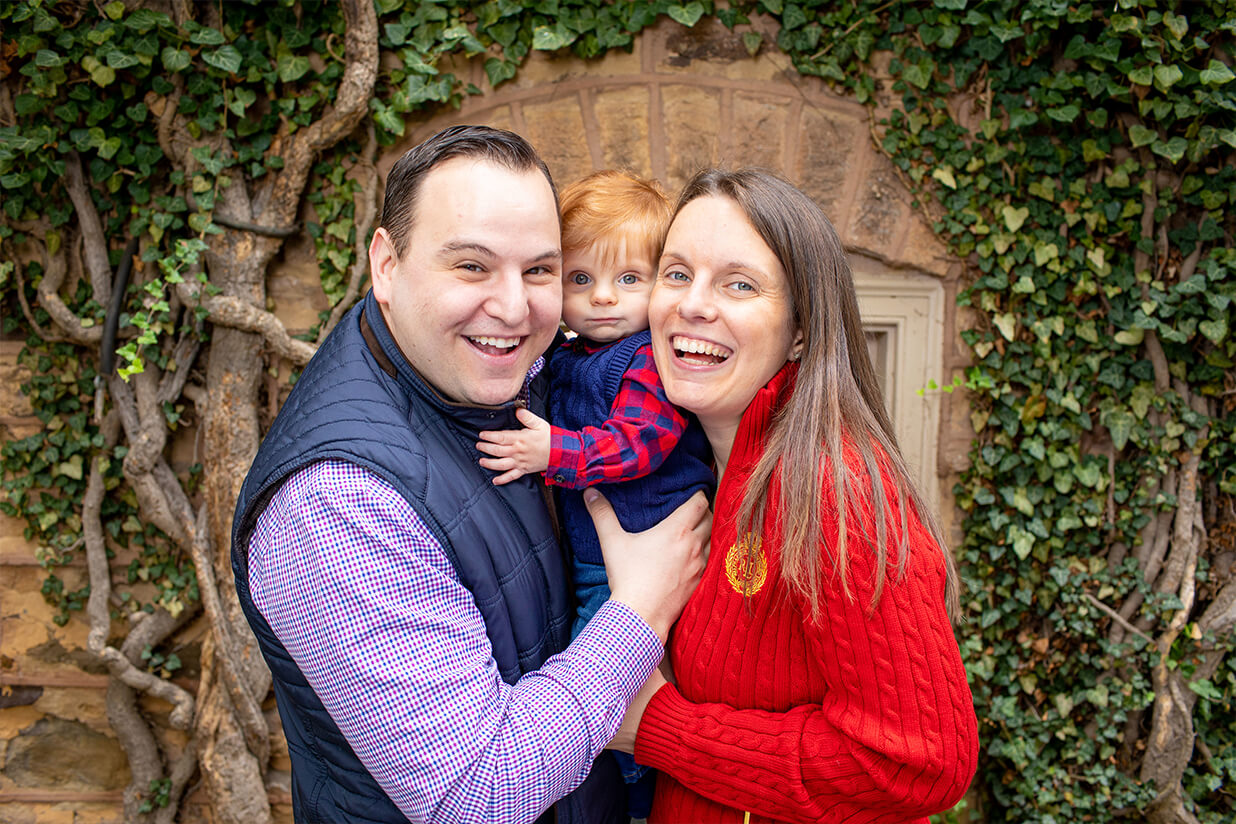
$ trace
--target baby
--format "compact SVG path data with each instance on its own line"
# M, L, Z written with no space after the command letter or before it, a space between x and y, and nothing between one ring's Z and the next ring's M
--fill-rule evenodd
M673 211L659 184L617 171L600 171L573 183L561 197L563 264L563 323L578 335L554 351L549 364L551 385L549 411L553 426L525 409L517 413L525 430L480 433L481 466L502 473L493 480L499 485L533 472L545 472L546 484L557 487L564 529L573 554L575 589L580 604L573 628L573 638L610 595L597 535L582 498L582 490L593 485L607 497L626 532L641 532L658 523L699 489L710 493L714 483L706 437L693 417L689 420L668 401L654 365L648 323L648 306L661 246ZM650 778L631 788L631 814L644 818L651 797ZM638 782L646 769L617 753L628 783Z

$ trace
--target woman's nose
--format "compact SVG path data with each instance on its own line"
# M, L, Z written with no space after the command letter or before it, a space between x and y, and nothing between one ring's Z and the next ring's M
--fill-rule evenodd
M703 278L697 277L681 294L677 309L678 314L685 319L713 320L716 316L716 307L711 290L708 287Z

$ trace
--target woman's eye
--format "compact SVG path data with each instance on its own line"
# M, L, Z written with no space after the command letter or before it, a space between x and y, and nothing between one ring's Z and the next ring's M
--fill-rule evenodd
M755 292L753 285L745 281L736 281L729 284L729 288L735 291L743 293Z
M591 282L591 279L589 275L583 272L575 272L570 275L570 282L575 285L584 286Z
M686 273L679 270L670 270L665 272L662 276L663 279L670 282L681 283L689 282L689 278Z

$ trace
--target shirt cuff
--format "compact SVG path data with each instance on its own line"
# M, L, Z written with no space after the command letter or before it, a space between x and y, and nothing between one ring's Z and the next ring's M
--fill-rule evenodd
M594 710L585 714L585 718L601 720L599 725L587 720L589 739L596 752L607 745L617 731L634 696L663 657L664 648L657 634L627 605L611 600L603 604L579 635L559 657L572 661L567 670L575 685L572 691L585 706L592 705ZM544 668L541 673L553 675L564 674Z
M579 445L568 440L569 431L556 426L551 425L551 445L544 477L547 485L573 488L578 474Z

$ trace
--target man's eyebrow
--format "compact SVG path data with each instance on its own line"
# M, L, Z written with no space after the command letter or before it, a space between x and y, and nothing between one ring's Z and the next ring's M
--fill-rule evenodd
M562 260L563 256L561 249L555 248L546 251L532 258L530 262L534 262L550 261L559 262Z
M490 248L479 242L467 240L455 240L447 243L440 247L440 253L447 253L447 254L464 251L471 252L492 257L496 255Z

